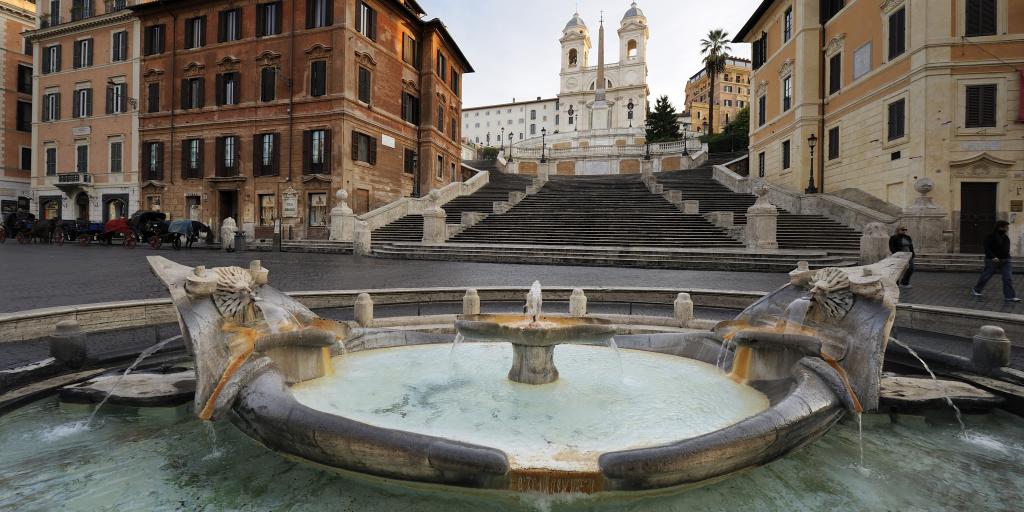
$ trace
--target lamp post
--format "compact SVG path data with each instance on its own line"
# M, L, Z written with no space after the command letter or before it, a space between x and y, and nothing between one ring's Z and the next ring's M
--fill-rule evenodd
M651 160L650 147L650 142L646 140L645 141L645 154L644 159L647 160Z
M810 169L808 186L805 191L805 193L810 194L818 193L818 189L815 185L814 178L814 150L817 140L816 135L812 133L807 141L808 143L810 154Z
M685 156L689 156L688 149L688 130L684 127L683 133L684 137L683 142L683 150L682 155Z
M512 163L513 161L512 150L512 142L514 138L514 132L510 131L509 136L509 148L507 161L508 163Z
M548 159L544 158L544 152L545 140L548 135L548 128L541 128L541 163L545 165L548 161Z
M633 115L633 111L635 106L632 100L633 99L630 99L627 105L627 111L628 109L627 115L629 122L629 126L631 129L632 125Z
M504 139L505 127L501 127L501 137L500 135L499 140L501 147L501 152L504 153Z

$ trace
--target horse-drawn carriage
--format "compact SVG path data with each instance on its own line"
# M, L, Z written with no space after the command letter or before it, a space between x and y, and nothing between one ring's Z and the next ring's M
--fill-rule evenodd
M19 243L28 243L35 242L44 243L59 242L62 235L59 231L59 220L38 220L33 214L23 211L11 213L4 217L0 231L0 243L4 242L8 237L16 238Z
M205 233L210 231L209 227L200 222L189 220L183 220L167 221L164 212L136 212L128 222L141 237L145 241L154 249L158 249L165 243L171 243L174 249L179 249L184 245L190 249L193 243L199 239L200 233Z

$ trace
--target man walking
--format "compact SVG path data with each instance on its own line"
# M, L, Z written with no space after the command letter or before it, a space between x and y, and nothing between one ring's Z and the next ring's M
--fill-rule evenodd
M890 253L905 252L911 253L911 257L908 263L907 268L899 282L900 286L906 288L913 288L910 284L910 279L914 270L914 258L916 254L914 250L913 243L911 237L907 235L907 226L900 226L896 232L889 240L889 247Z
M984 243L985 257L985 267L978 281L971 291L976 296L982 296L982 292L989 279L997 272L1001 272L1003 284L1004 301L1017 303L1022 301L1016 295L1012 282L1012 263L1010 255L1010 241L1007 234L1009 223L1003 219L996 223L995 231L987 237Z

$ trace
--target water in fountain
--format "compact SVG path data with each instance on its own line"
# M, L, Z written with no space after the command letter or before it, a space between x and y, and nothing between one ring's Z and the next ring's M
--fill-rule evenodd
M531 322L537 322L540 320L542 307L542 293L540 281L534 281L531 286L530 290L526 296L526 314L530 319Z
M218 458L222 456L224 452L217 443L217 437L214 422L210 421L206 422L201 422L205 427L208 438L210 441L211 448L208 454L203 457L203 460L209 460Z
M457 333L453 341L451 348L449 352L449 365L451 370L456 370L456 366L455 355L456 347L460 345L464 342L465 338L461 333Z
M622 357L617 344L614 337L610 337L608 347L614 351L616 357L619 373L619 378L621 381L624 377L624 372L623 368Z
M115 382L104 398L101 400L85 423L86 427L90 426L99 411L117 389L122 382L143 360L157 352L170 342L180 339L182 335L177 335L166 339L144 350L136 359L122 374Z
M299 327L299 323L295 317L290 312L279 306L268 301L257 301L258 306L262 312L268 328L271 333L279 333L285 331L293 330Z
M784 315L784 324L786 332L799 332L806 319L806 316L812 304L810 296L804 296L793 301L786 309Z
M967 437L967 433L965 425L963 421L961 412L957 405L952 400L950 396L946 393L944 388L941 388L946 402L953 410L960 427L960 433L961 437ZM915 358L920 362L923 367L937 385L938 384L938 380L933 372L924 360L908 345L894 338L888 338L893 342L905 349Z

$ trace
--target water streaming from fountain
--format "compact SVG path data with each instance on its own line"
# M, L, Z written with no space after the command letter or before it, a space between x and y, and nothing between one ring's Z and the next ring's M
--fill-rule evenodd
M283 308L270 302L264 301L257 302L259 308L262 312L268 329L271 333L277 333L289 331L297 329L300 325L296 317Z
M543 298L542 297L541 285L538 281L534 281L532 284L530 289L526 296L526 315L530 318L532 322L539 322L541 315Z
M810 296L804 296L793 301L786 309L784 315L784 322L781 322L785 332L799 332L803 326L808 312L812 304Z
M907 350L913 357L917 359L936 384L938 384L938 380L936 376L925 361L908 345L894 338L889 338L890 341ZM959 408L945 391L945 388L940 388L947 403L953 410L960 427L960 433L961 437L967 437L967 431L963 421L961 412Z
M86 427L90 426L99 411L117 389L122 382L141 362L161 349L170 342L180 339L183 337L179 334L168 338L152 346L141 352L134 362L127 368L115 382L104 398L100 401L85 423Z
M625 377L624 373L622 359L619 349L614 337L611 337L607 346L613 350L617 361L617 365L619 372L619 379L620 381Z

